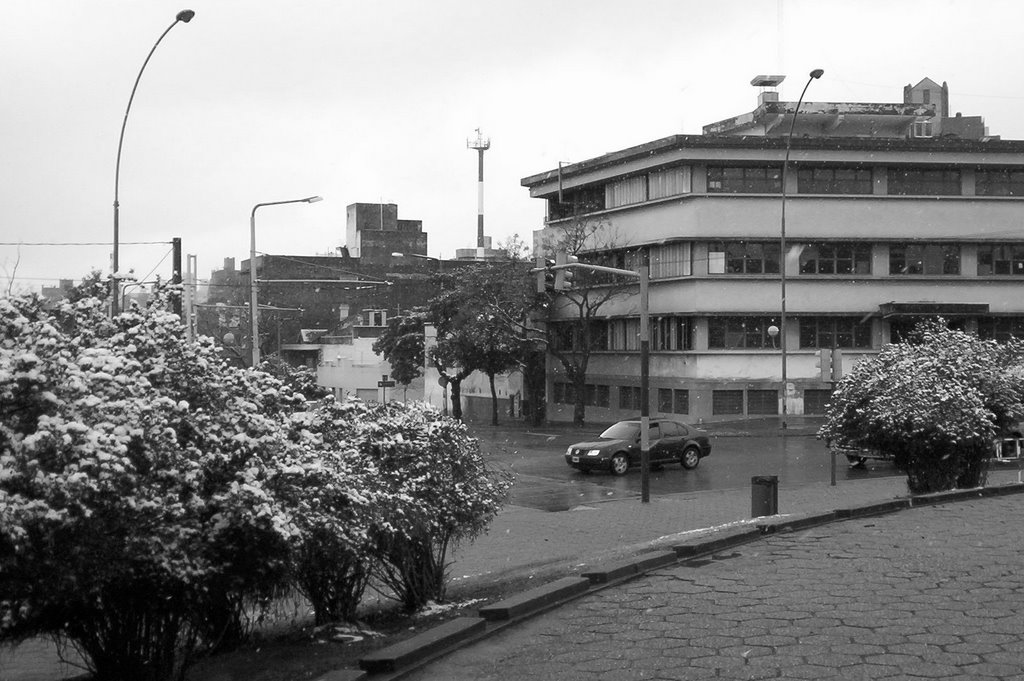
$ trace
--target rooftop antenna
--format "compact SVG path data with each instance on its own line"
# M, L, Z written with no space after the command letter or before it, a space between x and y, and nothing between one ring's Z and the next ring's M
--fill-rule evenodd
M480 128L475 128L477 135L475 140L467 139L467 148L478 150L478 208L477 231L477 245L478 249L483 249L485 245L484 234L484 219L483 208L484 186L484 152L490 148L490 139L483 137Z

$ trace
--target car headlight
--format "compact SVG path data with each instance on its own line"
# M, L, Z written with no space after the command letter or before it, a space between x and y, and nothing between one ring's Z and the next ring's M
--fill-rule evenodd
M571 447L568 447L565 453L566 456L570 456L573 455L573 447L569 446Z
M599 449L592 449L587 452L586 455L592 457L597 456L601 453Z

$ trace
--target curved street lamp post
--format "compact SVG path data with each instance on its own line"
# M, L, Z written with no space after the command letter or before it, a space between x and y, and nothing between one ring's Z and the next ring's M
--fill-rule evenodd
M255 369L260 363L260 353L258 329L259 319L256 270L256 241L255 218L257 209L264 206L279 205L297 203L313 203L323 201L321 196L311 196L306 198L262 203L256 204L252 209L250 221L250 253L249 268L250 290L250 340L251 366Z
M179 11L174 20L160 36L149 52L138 73L131 92L121 126L117 151L115 171L113 237L111 289L111 316L117 315L119 304L119 286L118 281L119 259L119 182L121 157L124 137L129 114L134 97L143 73L157 47L170 30L179 23L189 23L195 15L194 10L186 9Z
M810 83L823 75L823 69L815 69L810 72L808 80L803 89L794 111L789 132L786 141L786 147L782 175L780 242L781 308L779 336L781 355L782 388L783 390L781 427L784 431L787 427L788 400L789 396L787 362L786 307L786 204L788 169L792 138L802 102Z

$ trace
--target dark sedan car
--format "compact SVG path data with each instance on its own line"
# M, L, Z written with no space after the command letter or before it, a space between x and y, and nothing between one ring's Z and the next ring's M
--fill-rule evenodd
M639 465L641 456L641 422L637 420L620 421L602 432L597 440L577 443L570 446L565 454L567 464L579 470L608 470L617 475L624 475L630 467ZM694 469L700 460L710 454L711 448L707 434L689 425L675 421L652 418L649 422L649 448L651 464L680 463L684 469Z

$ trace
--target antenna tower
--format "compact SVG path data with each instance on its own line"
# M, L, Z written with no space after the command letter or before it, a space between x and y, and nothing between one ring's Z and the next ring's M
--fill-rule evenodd
M483 203L484 191L484 152L490 148L490 139L483 137L480 127L474 130L477 135L475 139L467 139L467 148L474 149L478 151L478 209L477 232L477 246L479 250L485 248Z

